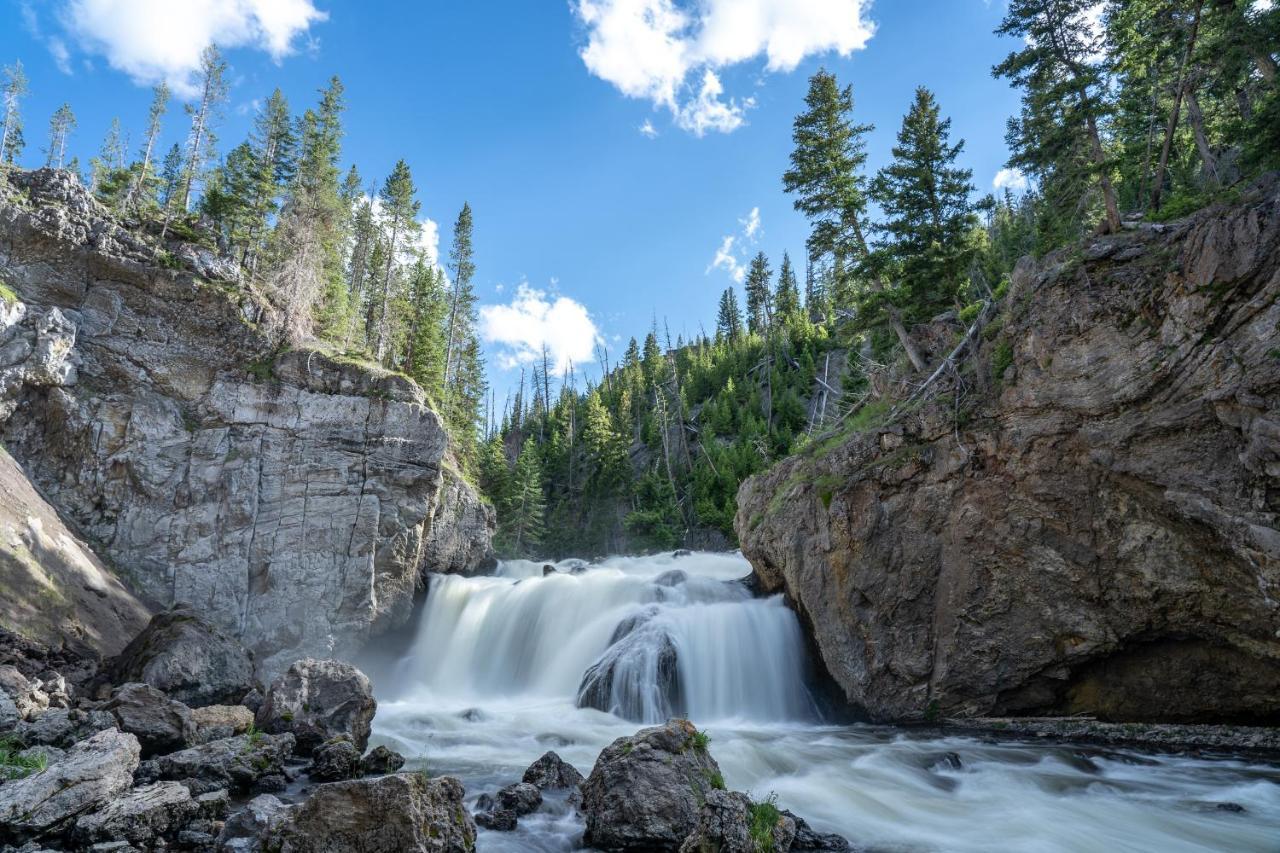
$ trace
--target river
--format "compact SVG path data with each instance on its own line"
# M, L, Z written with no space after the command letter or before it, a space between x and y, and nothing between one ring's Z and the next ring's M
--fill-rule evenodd
M825 722L809 689L810 667L799 622L779 597L758 600L740 583L750 566L737 554L615 558L593 565L566 560L545 578L542 562L505 561L492 577L433 576L411 649L380 682L374 737L410 757L409 767L460 777L470 799L518 780L526 766L550 749L587 775L604 745L673 714L686 716L707 733L729 788L777 800L821 831L840 832L858 847L878 851L1025 851L1029 853L1280 851L1280 764L1241 759L954 736L868 725L836 725ZM578 850L584 824L560 797L550 797L541 812L522 818L515 833L480 832L479 847L484 853ZM576 707L585 674L601 661L611 677L596 682L595 702L608 710Z

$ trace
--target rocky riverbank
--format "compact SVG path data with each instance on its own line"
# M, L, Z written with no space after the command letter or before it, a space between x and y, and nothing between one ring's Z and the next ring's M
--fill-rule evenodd
M824 663L850 705L877 720L903 721L961 717L1085 714L1109 721L1274 723L1280 720L1280 340L1280 181L1273 176L1243 193L1241 199L1168 224L1147 223L1018 265L1007 293L970 352L927 393L883 418L860 417L742 486L736 527L764 591L785 593L798 610ZM960 335L954 326L942 358Z
M102 664L8 635L0 636L0 851L212 851L383 852L475 850L478 825L495 832L513 831L521 819L544 808L544 793L577 812L585 825L584 844L602 850L742 853L849 850L844 838L816 833L800 817L727 789L705 734L683 719L642 730L605 748L587 778L550 751L494 796L482 795L470 813L462 784L452 777L431 778L425 771L400 772L405 759L383 746L367 750L376 704L368 678L347 663L301 658L264 686L249 649L187 608L159 613L121 655Z

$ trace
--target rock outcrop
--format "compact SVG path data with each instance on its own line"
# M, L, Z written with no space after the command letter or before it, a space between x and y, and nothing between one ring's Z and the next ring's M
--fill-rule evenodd
M162 249L112 220L67 171L9 172L0 188L0 279L17 298L7 299L0 344L0 438L38 487L128 579L140 597L164 606L183 601L245 640L268 677L302 655L349 656L373 636L406 622L427 571L469 571L485 560L494 517L474 492L452 473L443 423L413 383L395 374L321 350L281 352L267 333L273 314L231 266L198 245L171 241Z
M345 737L354 745L357 756L366 748L377 706L369 679L355 667L338 661L305 659L295 662L273 683L257 716L257 726L267 732L291 732L297 739L299 753L308 755L324 742L337 737Z
M985 395L936 397L890 424L821 438L800 454L742 485L736 527L764 591L785 591L810 629L823 662L851 704L880 720L995 714L1088 713L1115 720L1280 720L1280 372L1280 185L1272 179L1230 206L1211 209L1171 225L1146 225L1018 266L998 319L964 377Z

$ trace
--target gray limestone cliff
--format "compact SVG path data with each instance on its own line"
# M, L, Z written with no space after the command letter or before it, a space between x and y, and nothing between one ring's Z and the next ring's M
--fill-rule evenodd
M270 308L238 279L237 270L200 246L173 240L165 246L117 223L66 172L12 172L0 192L0 279L10 291L0 334L0 438L37 487L125 577L140 597L159 607L186 601L241 636L267 672L278 671L300 656L343 657L406 620L428 571L471 572L488 559L493 513L455 471L444 426L416 386L404 377L318 349L279 352L264 332Z
M880 719L926 719L941 715L1090 713L1113 719L1280 721L1280 185L1274 178L1250 190L1241 200L1168 225L1147 224L1018 266L1000 319L962 373L971 393L959 402L955 387L893 421L828 436L741 487L736 529L765 591L785 591L807 624L824 664L851 704Z

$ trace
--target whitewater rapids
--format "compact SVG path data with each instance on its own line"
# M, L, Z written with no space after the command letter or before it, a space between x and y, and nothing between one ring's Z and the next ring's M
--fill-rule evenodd
M673 712L687 716L712 737L711 748L729 787L764 797L771 793L820 831L832 831L878 851L1025 851L1029 853L1280 851L1280 766L1229 757L1215 758L963 737L937 737L885 727L824 724L809 691L812 675L800 626L781 598L755 599L741 583L750 566L737 554L613 558L597 565L565 560L544 578L543 563L505 561L493 577L434 576L411 649L379 683L375 738L410 757L409 767L460 777L470 800L517 780L525 767L550 748L587 774L603 746ZM542 811L521 819L516 833L480 832L481 851L557 851L578 849L584 825L559 797L551 797ZM576 707L584 676L598 661L615 659L606 711ZM674 649L674 671L662 677L663 647Z

